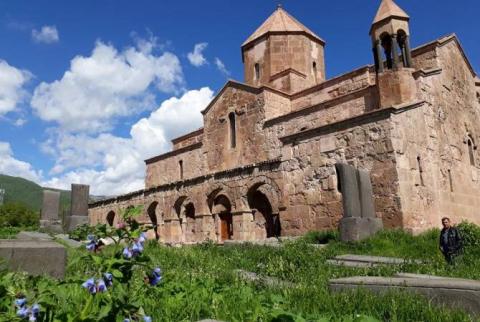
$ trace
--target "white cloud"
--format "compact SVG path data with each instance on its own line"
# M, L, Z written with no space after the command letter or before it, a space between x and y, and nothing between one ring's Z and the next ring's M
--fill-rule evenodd
M12 176L16 176L31 180L38 183L41 182L42 173L33 169L32 165L26 162L15 159L13 152L9 143L0 141L0 173Z
M216 57L214 61L215 64L219 71L223 73L225 76L229 76L230 74L230 73L226 68L226 67L222 61L217 57Z
M55 43L59 41L59 34L57 29L56 26L44 26L39 30L33 29L32 32L32 37L35 42L48 44Z
M208 44L209 43L199 43L194 46L194 51L189 53L188 52L187 57L191 64L197 67L203 66L204 65L208 63L206 59L203 55L203 51L207 48Z
M35 89L31 104L33 108L41 119L58 123L62 131L97 133L111 129L112 125L116 118L133 114L152 107L154 103L154 95L151 90L152 85L164 93L177 93L183 90L184 79L181 66L178 57L170 52L166 52L159 56L153 55L154 44L148 45L145 41L140 48L129 47L119 53L113 46L98 41L90 57L77 56L73 59L69 70L65 72L62 79L49 83L42 83Z
M145 167L144 160L153 156L167 152L170 148L170 140L180 135L185 134L202 126L202 117L201 112L213 98L213 93L208 87L197 90L192 90L187 92L179 98L175 97L166 100L147 118L141 119L131 127L129 138L121 138L108 133L103 133L96 135L63 133L45 143L44 150L55 155L57 161L51 173L54 177L47 181L45 185L60 188L67 188L72 183L80 183L89 184L93 194L102 195L116 195L144 188Z
M10 65L4 60L0 60L0 116L12 111L17 107L19 103L23 102L26 98L27 94L23 87L25 84L33 75L29 72L24 70L20 70Z
M14 121L14 125L18 127L22 127L23 125L27 123L27 120L23 118L18 118L18 119Z

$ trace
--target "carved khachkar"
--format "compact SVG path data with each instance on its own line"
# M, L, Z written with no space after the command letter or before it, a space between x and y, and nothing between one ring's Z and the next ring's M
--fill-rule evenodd
M67 219L68 232L74 229L78 226L83 224L88 223L88 214L89 192L89 185L73 184L71 186L71 206L70 215Z
M382 219L376 218L373 197L373 191L369 173L368 171L356 169L348 164L339 163L335 165L338 176L339 189L342 194L343 208L344 212L343 217L340 222L340 237L342 241L358 241L367 238L383 228Z
M54 232L63 232L61 221L59 217L60 199L60 191L44 190L43 193L43 200L41 214L40 222L40 226L42 229Z

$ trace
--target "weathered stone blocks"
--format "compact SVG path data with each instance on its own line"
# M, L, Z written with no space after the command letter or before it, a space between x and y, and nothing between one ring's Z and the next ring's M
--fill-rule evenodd
M23 240L0 240L0 257L6 261L6 267L11 270L18 271L23 271L33 275L49 275L56 278L64 278L67 256L65 247L52 241L37 239L33 240L25 239Z

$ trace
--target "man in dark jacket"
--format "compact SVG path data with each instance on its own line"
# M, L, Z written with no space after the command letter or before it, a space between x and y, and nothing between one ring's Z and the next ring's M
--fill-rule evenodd
M439 243L440 245L440 249L444 256L448 264L455 264L455 257L461 253L462 249L462 239L458 229L452 226L449 218L445 217L441 219L442 221L443 228L440 235L440 239Z

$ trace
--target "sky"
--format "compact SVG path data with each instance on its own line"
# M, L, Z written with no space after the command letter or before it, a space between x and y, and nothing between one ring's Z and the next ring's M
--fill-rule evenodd
M0 5L0 162L0 173L27 178L47 187L68 189L71 183L90 184L92 194L112 196L143 188L145 171L144 160L169 151L171 147L170 140L203 126L201 112L229 79L244 81L240 46L275 9L279 3L291 14L326 41L327 79L373 62L368 31L381 0L314 1L310 0L207 0L203 1L159 0L1 0ZM412 47L417 46L451 33L456 33L474 69L480 72L480 45L477 20L480 4L479 0L395 0L411 17L410 30Z

